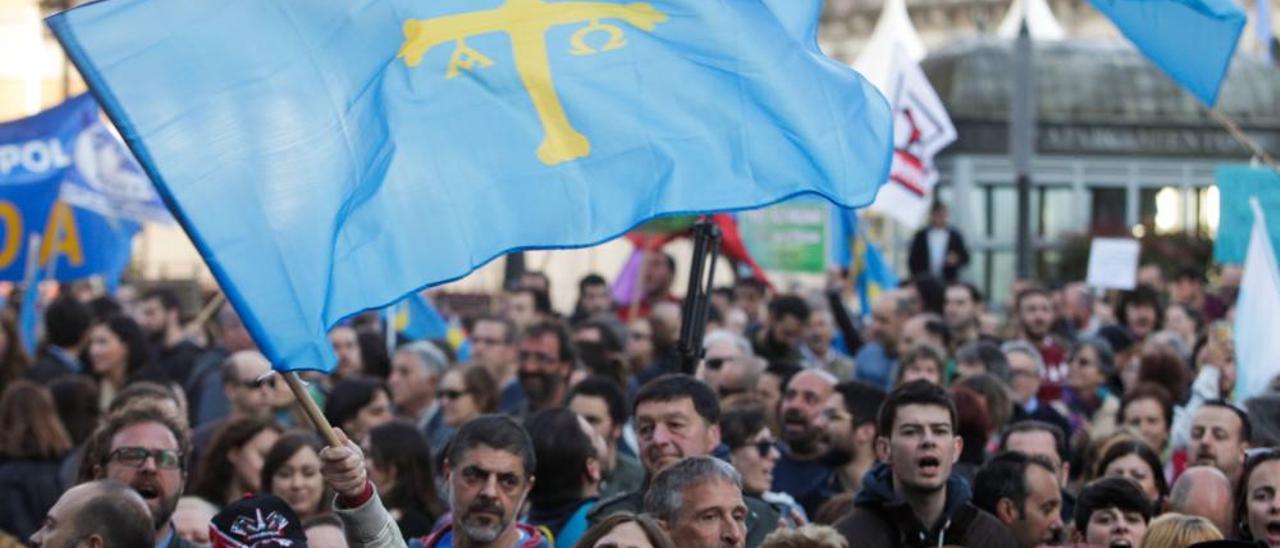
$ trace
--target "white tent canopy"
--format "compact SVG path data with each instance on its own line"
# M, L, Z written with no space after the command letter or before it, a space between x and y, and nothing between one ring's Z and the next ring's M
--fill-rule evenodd
M1033 40L1062 40L1065 36L1065 32L1053 13L1046 0L1013 0L1009 10L997 29L997 35L1002 38L1013 39L1018 35L1022 18L1025 12L1030 35Z

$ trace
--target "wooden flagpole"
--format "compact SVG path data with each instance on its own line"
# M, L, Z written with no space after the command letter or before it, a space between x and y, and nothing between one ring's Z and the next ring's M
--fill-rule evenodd
M281 373L293 393L300 407L329 446L334 447L343 447L343 444L335 431L311 396L304 383L295 371Z
M1206 108L1209 115L1212 118L1226 129L1229 134L1243 146L1250 151L1253 156L1259 159L1269 167L1274 170L1280 172L1280 164L1259 145L1242 130L1236 123L1220 110L1216 108Z

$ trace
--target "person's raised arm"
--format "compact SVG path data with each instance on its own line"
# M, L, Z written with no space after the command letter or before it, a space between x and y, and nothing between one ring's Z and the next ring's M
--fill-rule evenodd
M383 506L368 476L362 451L340 430L334 429L343 445L325 447L320 454L322 475L326 483L337 495L333 505L335 514L342 520L349 545L353 548L401 548L407 546L395 521Z

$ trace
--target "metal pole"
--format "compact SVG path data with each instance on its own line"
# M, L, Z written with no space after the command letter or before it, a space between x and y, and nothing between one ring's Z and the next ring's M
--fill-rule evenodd
M719 229L711 221L709 217L704 217L693 226L694 243L688 287L682 309L682 318L680 334L677 346L680 361L681 373L693 374L698 362L703 357L702 340L705 333L705 324L708 316L709 296L714 279L715 262L717 258L720 239Z
M1035 97L1033 82L1033 60L1032 43L1025 13L1015 45L1014 73L1014 91L1010 107L1010 151L1016 175L1017 195L1017 241L1016 271L1019 278L1025 279L1031 276L1031 227L1030 218L1031 158L1034 151Z

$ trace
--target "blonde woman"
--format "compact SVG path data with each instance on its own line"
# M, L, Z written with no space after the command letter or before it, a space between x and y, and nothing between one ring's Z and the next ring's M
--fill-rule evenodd
M1141 548L1185 548L1200 542L1225 539L1223 535L1208 519L1203 517L1172 513L1167 513L1151 521L1141 544Z

